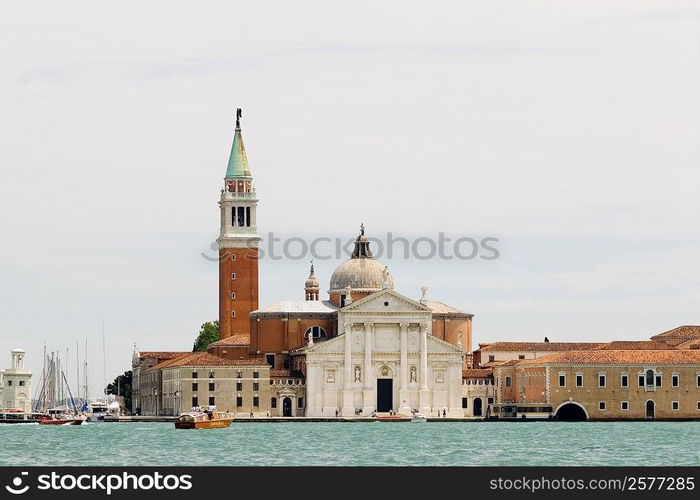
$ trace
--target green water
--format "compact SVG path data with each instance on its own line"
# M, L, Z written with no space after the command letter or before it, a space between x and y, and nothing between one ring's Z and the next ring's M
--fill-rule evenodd
M295 422L269 423L234 423L229 428L208 430L175 430L173 423L111 423L74 426L0 425L0 465L131 466L199 465L242 466L330 465L337 466L397 466L578 465L700 465L700 422L597 422L575 423L553 422L520 423L504 422L384 423L329 423Z

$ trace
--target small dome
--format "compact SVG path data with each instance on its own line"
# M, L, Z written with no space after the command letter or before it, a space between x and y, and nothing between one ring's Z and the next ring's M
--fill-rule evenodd
M307 279L305 283L305 288L319 288L319 283L318 279L314 276Z
M344 262L338 266L331 276L329 293L343 293L349 284L351 291L368 291L372 292L381 290L384 286L384 278L385 266L373 258L353 258ZM387 284L389 288L393 288L394 284L393 278L387 269Z

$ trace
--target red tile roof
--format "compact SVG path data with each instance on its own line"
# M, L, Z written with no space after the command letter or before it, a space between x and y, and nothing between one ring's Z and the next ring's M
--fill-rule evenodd
M173 358L162 361L150 367L149 370L160 370L164 368L172 365L176 363L180 360L187 357L193 353L188 352L186 353L182 353L178 356L173 357Z
M575 342L496 342L488 344L480 344L480 350L486 352L492 351L495 352L534 352L584 350L591 349L601 346L603 343Z
M291 372L288 370L271 370L270 372L270 376L271 378L275 377L282 378L288 378L291 376Z
M217 346L239 346L241 345L246 346L250 346L250 338L249 334L237 333L230 336L215 342L211 343L208 347Z
M607 343L595 348L595 350L665 350L674 349L674 347L662 342L651 340L644 341L615 341Z
M534 360L525 360L518 364L553 364L557 365L576 364L590 364L594 365L605 364L629 365L634 364L700 364L700 350L686 350L668 349L666 350L601 350L571 351L556 355L552 355Z
M159 359L171 359L180 356L184 354L188 354L191 352L185 351L143 351L139 353L139 358L153 357Z
M248 365L269 366L261 359L228 359L213 355L207 352L196 352L183 357L168 361L155 366L150 369L161 369L171 367L194 366L208 367L211 366L233 366Z
M660 340L664 341L668 339L700 339L700 325L684 325L668 331L652 336L652 340Z
M483 379L490 378L494 375L492 369L488 368L489 369L467 369L463 370L462 375L462 379Z
M700 349L700 339L692 339L685 341L675 346L676 349Z

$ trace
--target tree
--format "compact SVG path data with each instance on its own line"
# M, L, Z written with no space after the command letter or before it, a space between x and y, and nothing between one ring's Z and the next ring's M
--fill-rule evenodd
M124 398L124 404L127 411L131 408L132 394L132 371L127 371L122 375L117 376L114 381L107 386L107 394L117 395Z
M208 345L219 340L220 334L220 325L218 320L204 323L201 327L198 336L195 341L193 348L193 352L200 351L204 351L207 349Z

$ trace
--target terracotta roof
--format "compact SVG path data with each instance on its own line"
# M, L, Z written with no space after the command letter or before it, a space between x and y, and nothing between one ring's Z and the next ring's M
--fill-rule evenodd
M518 362L514 364L518 366L527 365L537 365L549 363L559 358L563 354L548 354L550 355L543 356L535 359L519 360L514 360ZM587 352L586 350L581 352Z
M195 352L197 353L192 353L188 356L175 360L167 365L167 367L196 366L201 366L205 367L212 366L228 366L251 365L269 366L261 359L227 359L213 355L207 352Z
M139 358L152 357L159 359L171 359L180 356L184 354L189 354L189 351L143 351L139 353Z
M512 360L501 361L497 361L486 363L485 366L489 366L493 367L498 366L513 366L517 364L521 361L523 361L524 360L516 359L510 359Z
M462 379L482 379L489 378L493 376L493 372L490 368L488 369L467 369L463 370L462 375Z
M700 350L681 350L674 349L670 350L601 350L571 351L534 360L528 360L521 364L542 364L549 363L558 365L563 364L677 364L700 364Z
M237 346L241 345L248 346L250 345L250 338L249 334L243 333L235 333L235 334L220 340L212 343L207 346L208 348L214 346Z
M673 349L675 348L665 343L652 340L648 340L644 341L615 341L607 343L595 348L595 350L664 350Z
M160 370L164 368L172 365L176 363L180 360L187 357L193 353L188 352L186 353L182 353L178 356L160 362L155 365L147 369L152 370Z
M583 350L592 349L600 346L604 343L572 342L496 342L488 344L480 344L480 351L509 352L526 352L533 351L537 352L554 351L560 351Z
M270 372L270 376L271 378L276 377L287 377L287 378L291 376L291 372L288 370L271 370Z
M449 315L451 314L458 315L473 316L472 314L464 312L441 302L437 301L426 300L425 305L432 310L433 314L445 314Z
M690 339L675 346L676 349L700 349L700 339Z
M700 325L684 325L656 335L650 337L654 340L665 340L671 338L691 339L694 338L700 339Z

